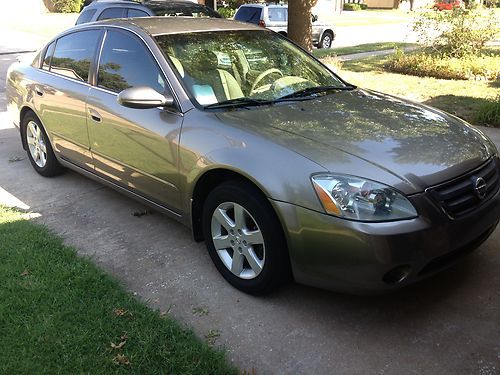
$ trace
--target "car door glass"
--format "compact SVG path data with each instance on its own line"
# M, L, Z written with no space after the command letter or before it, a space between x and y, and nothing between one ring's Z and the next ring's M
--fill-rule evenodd
M269 8L268 11L268 16L270 21L273 22L286 22L287 20L285 9L273 8Z
M92 18L96 12L96 9L88 9L86 10L85 10L81 13L76 22L76 26L77 25L85 23L90 22Z
M130 34L120 31L108 30L104 43L99 64L97 83L99 87L115 92L119 92L127 88L137 86L147 86L152 88L161 93L165 92L166 84L157 64L145 46L143 42Z
M95 51L99 41L101 30L86 30L72 33L62 37L57 40L54 53L50 63L50 71L67 77L86 82L88 81L90 66L91 62L94 57Z
M47 47L43 62L42 69L47 70L49 70L50 66L50 62L53 54L55 45L55 41L54 41Z
M125 9L117 7L113 7L111 8L106 9L99 15L98 20L102 20L119 18L123 18Z
M261 8L253 7L240 7L240 8L234 18L236 20L255 24L259 24L259 23L261 16Z
M141 10L135 9L128 9L128 13L127 17L129 18L138 17L148 17L149 15L149 14Z

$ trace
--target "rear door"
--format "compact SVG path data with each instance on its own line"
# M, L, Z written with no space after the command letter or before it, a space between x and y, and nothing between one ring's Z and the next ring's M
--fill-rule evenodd
M87 111L92 151L96 172L113 181L117 184L142 195L151 200L175 210L179 207L178 174L178 149L180 133L183 117L180 113L159 108L147 109L131 109L117 103L117 93L127 88L137 86L148 86L161 93L169 92L167 81L152 54L143 41L131 32L109 28L105 36L98 66L96 86L90 90L87 101Z
M61 37L49 46L45 55L41 72L43 76L34 89L38 102L41 119L52 141L55 151L64 158L78 165L89 169L93 168L86 118L85 101L90 88L89 82L89 74L101 36L101 29L86 30L74 32Z

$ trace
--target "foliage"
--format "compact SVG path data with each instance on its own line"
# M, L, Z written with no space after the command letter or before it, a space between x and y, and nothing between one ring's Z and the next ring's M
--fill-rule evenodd
M451 11L432 11L420 13L416 18L413 25L413 29L416 33L418 38L418 42L432 49L434 54L439 55L460 58L468 56L476 56L480 55L482 50L487 42L494 39L496 32L497 20L493 11L486 12L479 10L473 10L456 8Z
M0 206L0 374L62 374L79 373L112 374L116 373L175 374L237 374L236 370L225 361L223 352L211 348L164 313L152 310L124 291L119 284L94 266L91 262L77 256L75 250L64 245L61 239L50 233L43 227L24 219L26 215Z
M396 47L403 48L416 46L412 43L398 42L378 42L376 43L369 43L352 46L344 47L339 47L327 49L315 49L312 53L315 57L319 58L323 58L329 56L340 56L344 55L360 53L394 49Z
M220 7L222 8L218 8L217 10L220 15L225 18L233 18L236 11L235 9L227 7Z
M473 79L494 80L500 76L500 59L496 56L469 56L461 58L437 56L426 52L409 53L407 54L397 48L395 53L391 56L385 66L389 71L418 76L425 76L446 79L451 79L466 80Z
M481 105L476 115L476 119L478 123L483 124L490 125L496 127L500 127L500 94L498 94L496 98L488 101Z
M343 8L343 10L348 11L357 11L362 10L361 4L353 3L344 3Z
M61 13L68 13L79 12L83 3L83 0L51 0L53 5L54 12Z

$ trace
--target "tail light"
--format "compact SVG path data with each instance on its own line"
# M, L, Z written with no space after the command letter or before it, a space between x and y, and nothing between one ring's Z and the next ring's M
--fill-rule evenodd
M264 21L265 20L260 20L258 24L258 26L262 27L266 27L266 25Z

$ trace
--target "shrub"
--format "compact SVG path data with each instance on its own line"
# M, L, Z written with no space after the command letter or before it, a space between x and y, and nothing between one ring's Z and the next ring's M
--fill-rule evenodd
M344 3L343 8L343 10L348 11L358 11L362 9L361 5L356 3Z
M500 94L494 99L490 100L481 106L478 111L476 115L476 120L481 124L485 124L490 125L496 127L500 127Z
M386 69L394 72L419 76L426 76L444 79L453 79L464 80L475 79L494 80L500 77L500 59L495 56L471 56L463 58L437 56L426 52L411 53L407 54L400 50L396 50L396 53L391 56L385 66Z
M368 5L363 3L361 4L359 4L362 10L366 10L368 7Z
M226 18L230 18L234 17L235 11L236 13L235 9L230 8L226 7L221 7L223 8L218 8L217 10L222 17Z
M451 11L433 11L421 13L415 20L413 26L413 30L417 33L418 42L433 49L434 53L447 56L460 58L473 55L478 56L481 52L487 42L494 39L496 32L496 19L494 11L487 12L479 10L473 10L456 8Z
M66 13L79 12L83 3L83 0L51 0L53 7L54 12L61 13Z

